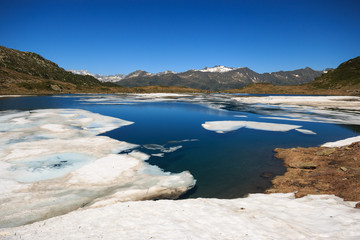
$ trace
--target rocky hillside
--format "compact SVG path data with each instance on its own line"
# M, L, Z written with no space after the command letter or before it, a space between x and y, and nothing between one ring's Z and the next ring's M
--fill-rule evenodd
M190 70L185 72L179 73L168 71L162 73L154 74L139 70L129 74L123 79L116 83L124 87L147 86L154 85L177 86L184 86L197 89L216 91L229 89L240 88L250 84L259 83L269 83L277 85L294 85L307 83L312 81L323 73L323 71L318 71L308 68L291 71L284 71L260 74L255 72L248 68L230 68L222 66L214 66L216 67L197 70Z

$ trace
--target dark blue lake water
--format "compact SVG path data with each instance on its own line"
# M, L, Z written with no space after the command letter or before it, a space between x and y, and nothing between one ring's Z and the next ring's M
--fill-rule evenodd
M150 154L156 154L147 161L167 171L177 173L188 169L197 181L196 187L186 194L184 198L206 197L225 198L232 198L241 197L249 193L257 193L262 192L270 186L270 179L263 177L264 173L270 173L274 175L282 175L285 171L282 162L274 157L273 149L278 148L318 146L323 143L337 140L357 135L357 129L352 126L327 123L289 121L261 118L265 116L249 106L242 106L230 101L224 101L219 97L210 97L209 101L205 99L194 101L190 98L179 100L171 98L164 102L130 98L126 96L117 96L110 99L104 95L67 95L63 96L50 96L28 97L4 98L0 99L0 110L27 110L45 108L71 108L82 109L134 122L134 124L102 134L112 138L141 145L137 150ZM243 128L223 134L218 133L204 129L201 125L207 121L226 121L224 120L245 121L253 121L301 125L305 129L312 130L318 134L306 134L293 130L285 132L266 131ZM210 101L212 107L207 106ZM222 109L213 108L217 106ZM85 101L94 98L95 100Z

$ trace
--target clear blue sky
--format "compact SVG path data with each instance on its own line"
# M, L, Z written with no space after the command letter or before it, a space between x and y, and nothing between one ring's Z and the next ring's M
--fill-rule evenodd
M229 0L208 1L168 0L89 1L83 0L0 0L0 45L24 51L36 52L66 69L85 69L93 73L107 74L128 73L140 69L155 73L166 70L181 71L204 68L205 66L224 65L231 67L248 67L257 72L271 72L281 70L292 70L308 66L318 70L330 67L335 68L342 62L360 55L360 0L289 0L285 1Z

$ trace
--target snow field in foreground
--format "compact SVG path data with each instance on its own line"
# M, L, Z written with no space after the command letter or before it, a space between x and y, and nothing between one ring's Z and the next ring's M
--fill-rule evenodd
M294 200L294 193L287 194L253 194L246 198L228 200L214 199L199 199L126 202L118 203L99 208L82 209L43 221L19 227L0 230L3 239L129 239L222 239L252 239L256 240L263 239L360 239L360 210L353 208L354 202L345 202L340 198L330 195L308 196Z

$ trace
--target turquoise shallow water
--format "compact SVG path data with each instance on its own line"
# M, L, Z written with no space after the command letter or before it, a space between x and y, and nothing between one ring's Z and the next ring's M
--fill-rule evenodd
M264 173L275 175L283 174L285 170L281 161L273 157L273 149L277 147L300 147L316 146L329 141L333 141L357 135L357 129L353 126L324 123L279 120L262 118L274 112L292 111L287 109L259 109L225 100L220 96L194 101L192 97L185 99L168 98L166 102L129 98L125 96L117 96L110 98L104 95L70 95L66 96L55 96L6 98L0 99L0 110L29 110L43 108L73 108L82 109L135 122L131 125L102 134L112 138L137 144L140 146L137 150L154 155L147 161L167 171L177 173L188 169L197 181L196 187L182 197L185 198L205 197L226 198L232 198L241 197L249 193L262 192L270 186L270 179L264 177ZM293 130L285 132L267 131L244 128L223 134L218 133L204 129L201 125L207 121L226 121L224 120L266 122L299 125L303 128L316 132L316 135L309 135Z

